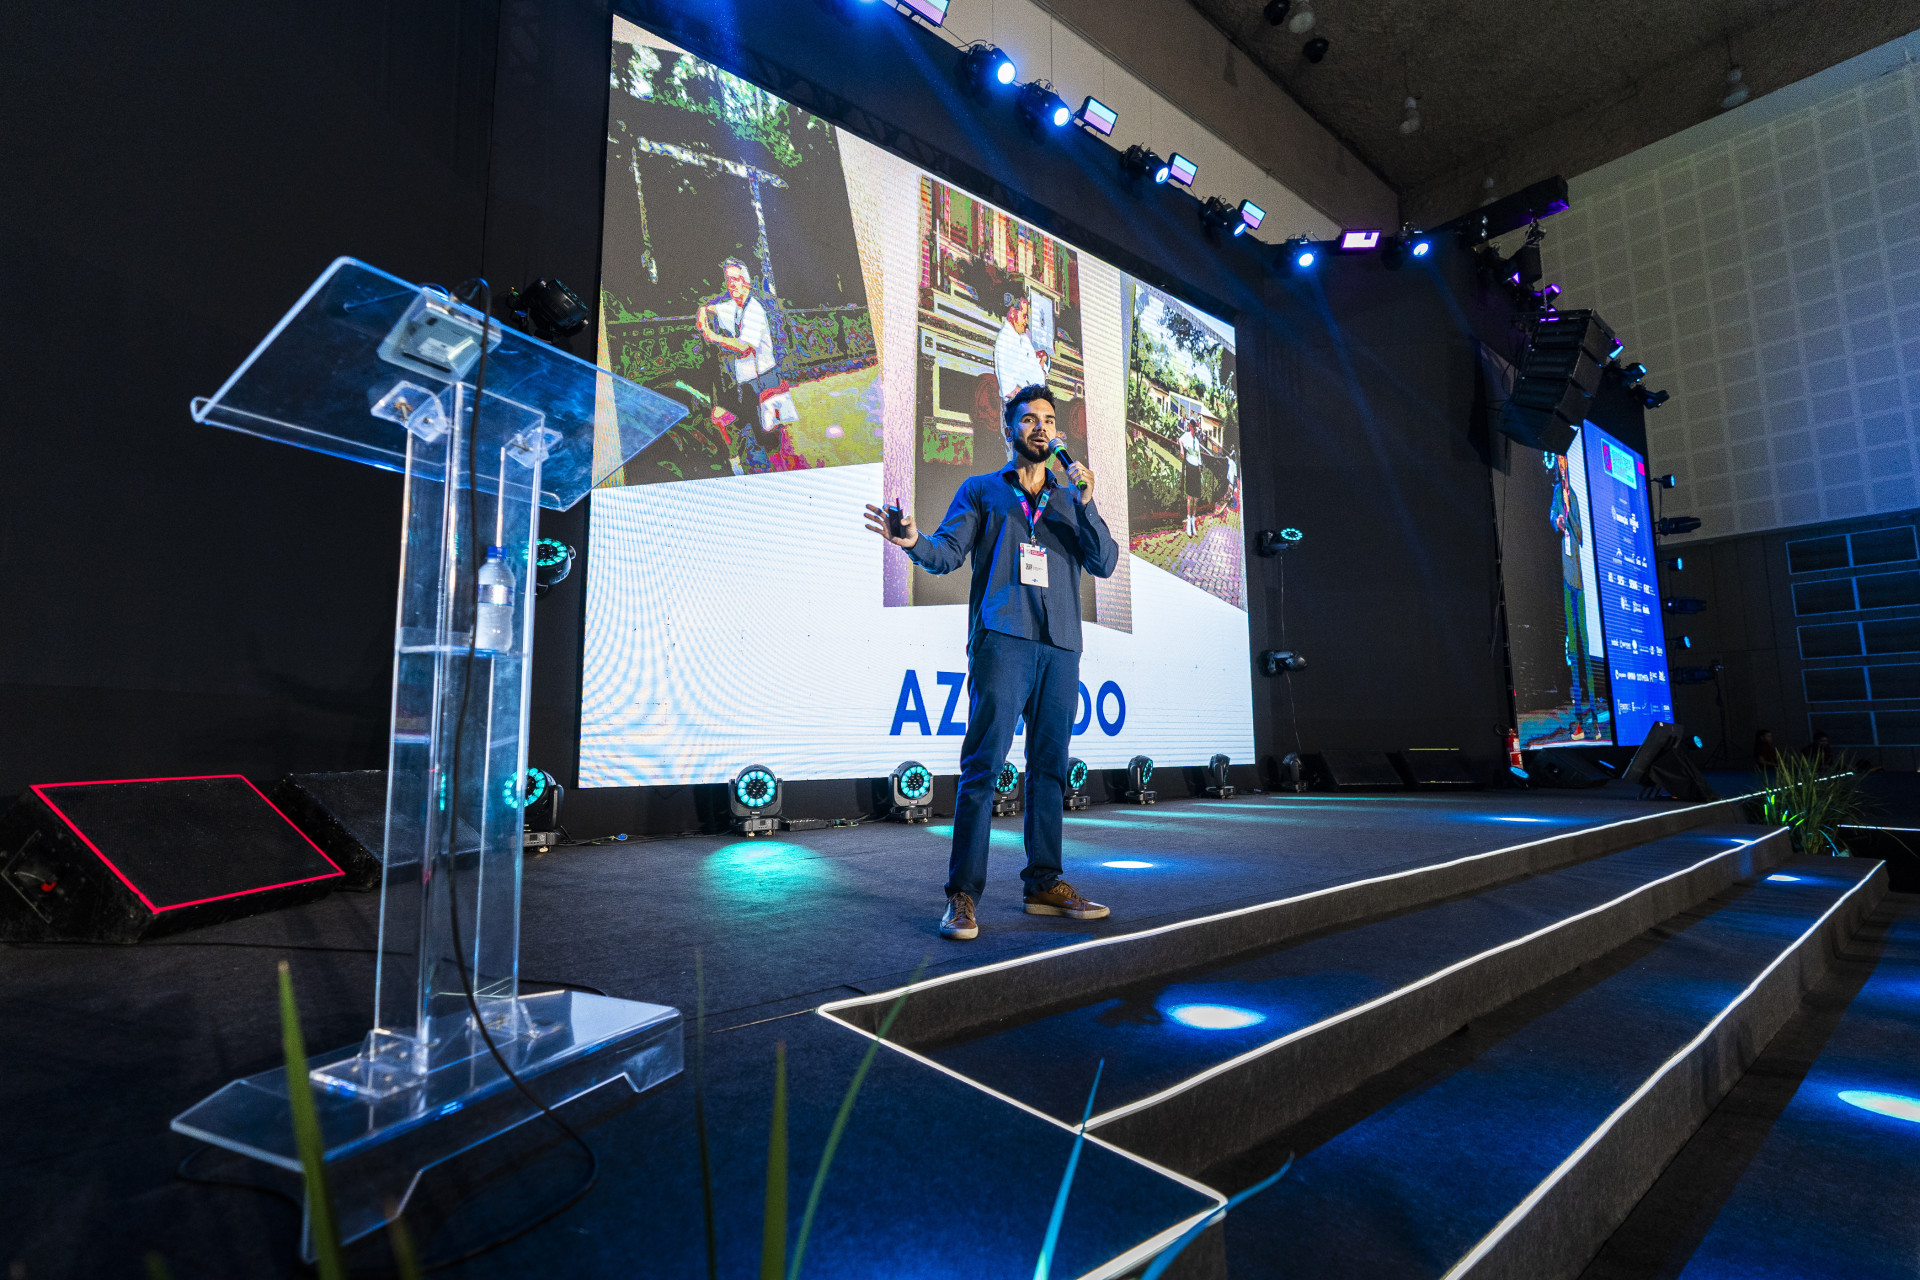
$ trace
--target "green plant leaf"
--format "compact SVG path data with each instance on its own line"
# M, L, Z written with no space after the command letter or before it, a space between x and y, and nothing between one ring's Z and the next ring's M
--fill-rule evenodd
M317 1270L321 1280L346 1280L347 1274L324 1162L324 1145L309 1075L302 1031L288 963L283 960L278 965L280 1010L286 1076L295 1142L304 1173L309 1234L316 1253Z
M417 1255L411 1236L397 1207L394 1207L388 1226L389 1241L394 1260L398 1280L420 1280L421 1274Z
M879 1049L911 991L932 958L928 955L917 967L905 988L892 1005L857 1068L845 1094L830 1131L811 1185L787 1275L787 1280L795 1280L799 1274L810 1229L833 1157L846 1127L861 1085Z
M788 1144L786 1047L783 1041L776 1043L774 1094L768 1148L762 1255L760 1272L761 1280L782 1280L786 1266L786 1246L788 1222Z

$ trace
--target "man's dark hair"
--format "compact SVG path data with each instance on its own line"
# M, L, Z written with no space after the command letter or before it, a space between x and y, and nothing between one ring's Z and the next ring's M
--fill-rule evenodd
M728 268L739 268L746 277L751 285L753 281L752 270L746 262L736 257L728 257L720 265L723 275Z
M1022 406L1030 401L1043 400L1058 411L1058 406L1046 385L1032 384L1018 390L1007 403L1004 413L1004 423L1007 429L1015 428L1020 420Z

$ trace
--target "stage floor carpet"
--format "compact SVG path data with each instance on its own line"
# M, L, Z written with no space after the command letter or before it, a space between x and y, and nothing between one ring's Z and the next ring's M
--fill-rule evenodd
M896 988L921 966L938 975L1643 816L1665 807L1613 787L1591 792L1258 796L1107 807L1066 818L1066 877L1114 914L1094 923L1025 916L1019 907L1019 820L998 822L978 941L952 944L937 936L950 828L877 823L758 839L692 838L565 849L526 862L522 985L575 984L680 1008L688 1017L690 1066L698 957L708 1035L705 1066L725 1275L756 1274L773 1043L787 1043L793 1082L793 1201L796 1220L831 1114L868 1041L810 1012L825 1002ZM196 1145L168 1131L169 1119L228 1080L279 1064L275 962L291 960L311 1051L356 1043L369 1020L378 895L337 893L316 903L137 946L11 945L0 983L8 1046L0 1061L0 1093L8 1118L0 1187L12 1209L0 1256L23 1278L139 1275L151 1249L181 1278L297 1274L298 1213L259 1192L187 1184L173 1174ZM1030 1275L1070 1134L892 1052L879 1054L822 1198L806 1275ZM692 1089L685 1076L603 1119L587 1133L601 1160L597 1189L556 1221L454 1270L461 1275L697 1276L705 1273ZM1129 1242L1209 1207L1204 1196L1090 1145L1053 1275L1081 1275ZM565 1194L582 1170L571 1148L547 1143L426 1227L429 1255L456 1254Z

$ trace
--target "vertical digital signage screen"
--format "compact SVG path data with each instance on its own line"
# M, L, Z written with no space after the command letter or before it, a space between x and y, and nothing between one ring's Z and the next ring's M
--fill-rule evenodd
M1614 729L1617 745L1636 746L1644 740L1651 723L1671 722L1673 713L1659 589L1655 564L1646 464L1642 456L1590 421L1582 426L1580 447L1584 449L1593 545L1598 577L1600 611L1614 712Z
M1216 751L1251 759L1254 744L1233 326L620 18L613 21L598 362L687 406L687 418L608 477L590 498L579 778L584 787L718 783L753 762L791 778L877 778L908 758L955 773L967 724L968 571L933 575L862 526L865 504L899 503L927 531L942 523L964 481L1007 467L1004 406L1023 385L1047 385L1070 453L1092 468L1096 505L1123 553L1110 578L1081 577L1084 645L1071 751L1094 768L1123 767L1134 754L1198 765Z
M1528 750L1613 745L1612 701L1603 639L1595 535L1583 430L1564 454L1513 446L1496 478L1494 493L1502 555L1501 568L1518 745Z

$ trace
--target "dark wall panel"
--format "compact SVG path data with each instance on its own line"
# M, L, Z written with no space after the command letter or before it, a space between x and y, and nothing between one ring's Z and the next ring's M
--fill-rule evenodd
M537 274L559 274L586 297L597 287L609 17L591 0L393 0L173 9L84 2L19 11L0 56L8 83L0 145L13 185L0 213L9 279L33 284L1 317L9 454L0 472L0 545L11 625L0 640L0 795L37 780L237 769L253 775L377 766L383 760L400 480L388 474L192 424L187 400L212 391L331 257L348 252L409 278L452 284L484 270L500 292ZM979 106L960 92L949 47L876 5L843 26L818 6L747 0L727 6L622 5L626 13L1144 278L1238 321L1249 531L1291 523L1309 534L1285 564L1286 645L1309 653L1311 669L1281 682L1255 676L1255 729L1263 756L1300 746L1459 746L1491 759L1504 713L1486 463L1472 442L1475 338L1508 343L1508 315L1477 292L1463 254L1447 245L1433 264L1390 274L1373 258L1335 261L1311 281L1276 278L1251 240L1212 243L1200 233L1192 196L1123 182L1111 147L1075 132L1043 144L1027 136L1006 105ZM576 733L583 570L542 601L532 757L571 781ZM689 798L613 793L569 799L576 830L672 828L693 813ZM1281 564L1249 556L1253 652L1279 645ZM584 545L584 508L543 519L543 531Z

